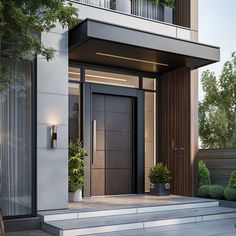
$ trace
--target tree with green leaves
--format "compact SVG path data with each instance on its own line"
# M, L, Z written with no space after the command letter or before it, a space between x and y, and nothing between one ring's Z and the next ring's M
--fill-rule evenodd
M236 53L233 53L231 60L225 63L221 74L218 80L213 72L207 71L203 72L201 80L203 90L205 94L204 100L199 103L199 133L202 145L202 148L236 148Z
M0 59L3 58L10 59L13 61L28 59L27 60L35 58L36 53L45 57L48 61L54 57L54 49L46 46L43 44L40 37L42 32L47 32L54 28L58 22L61 24L63 28L71 27L77 22L78 14L77 9L64 0L14 0L0 0ZM0 89L8 85L13 79L9 68L0 64Z

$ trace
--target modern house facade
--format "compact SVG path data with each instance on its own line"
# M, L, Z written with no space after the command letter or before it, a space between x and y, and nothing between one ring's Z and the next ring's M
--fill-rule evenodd
M86 160L84 197L91 196L144 193L149 191L148 172L158 161L166 163L172 172L171 189L172 193L178 195L193 196L195 189L195 161L198 149L198 79L197 68L219 61L220 51L218 47L198 43L198 4L196 0L176 0L175 9L155 5L149 0L81 0L72 2L79 11L80 23L71 30L64 30L58 25L52 32L42 34L42 41L56 50L56 57L49 62L38 56L35 63L23 62L12 65L15 71L21 72L27 79L21 84L16 84L0 95L0 134L1 206L5 217L23 217L36 215L40 210L68 209L68 141L77 138L82 141L88 153ZM57 145L52 148L52 126L54 126L54 135Z

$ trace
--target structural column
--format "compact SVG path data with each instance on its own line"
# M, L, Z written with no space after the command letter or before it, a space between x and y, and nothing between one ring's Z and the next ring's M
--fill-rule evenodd
M49 62L39 56L37 59L37 210L43 210L67 208L68 202L68 120L68 32L63 30L58 26L50 32L42 34L42 41L46 46L54 48L56 51L54 59ZM57 138L58 142L56 148L51 148L51 125L57 125Z

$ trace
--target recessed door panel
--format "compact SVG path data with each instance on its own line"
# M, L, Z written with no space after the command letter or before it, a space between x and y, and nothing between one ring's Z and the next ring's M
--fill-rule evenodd
M133 147L133 134L134 121L133 106L133 98L128 97L114 96L98 94L92 94L92 120L96 120L96 128L95 132L96 140L96 151L93 156L92 166L91 170L92 180L91 187L92 195L102 195L125 194L133 193L133 180L134 176L133 171L134 162L133 157L134 152Z

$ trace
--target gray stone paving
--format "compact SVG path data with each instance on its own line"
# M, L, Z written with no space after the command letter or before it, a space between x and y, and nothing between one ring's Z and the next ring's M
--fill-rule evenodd
M213 221L187 224L171 226L159 227L154 228L124 231L116 233L107 233L92 235L95 236L151 236L236 236L236 228L235 226L236 222L236 218L234 219L221 220ZM29 231L15 232L9 233L5 236L51 236L51 235L39 230Z
M40 230L29 230L31 231L27 231L11 232L6 234L6 236L52 236L52 235Z
M171 226L168 226L152 228L140 230L133 230L125 231L114 233L96 234L92 236L99 236L103 235L104 236L236 236L236 228L235 226L236 222L236 218L232 219L213 221L187 224Z
M146 213L135 214L125 215L121 215L101 217L92 218L78 219L65 220L49 222L47 223L58 228L66 230L83 228L103 226L106 225L113 225L133 223L144 222L163 220L172 219L178 219L186 217L195 217L205 215L217 214L230 213L235 213L236 209L232 208L214 207L207 208L187 209L179 210L175 210L158 212Z
M189 203L204 202L214 201L215 200L193 197L186 197L173 195L167 196L154 196L146 194L138 194L134 195L122 195L114 196L92 197L83 199L83 201L79 203L69 203L69 208L72 209L79 209L82 211L101 210L110 209L114 209L138 207L165 205Z

